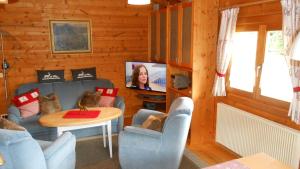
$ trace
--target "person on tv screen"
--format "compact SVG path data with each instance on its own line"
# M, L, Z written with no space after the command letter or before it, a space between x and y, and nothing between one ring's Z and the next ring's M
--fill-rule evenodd
M135 66L135 67L133 71L132 78L132 83L131 88L133 88L145 90L152 90L149 85L149 81L148 72L147 68L143 65L139 65Z

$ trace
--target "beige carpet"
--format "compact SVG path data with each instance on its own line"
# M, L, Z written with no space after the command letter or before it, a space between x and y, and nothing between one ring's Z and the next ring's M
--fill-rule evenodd
M109 153L108 144L106 148L103 147L103 139L99 137L94 137L78 140L76 146L76 169L121 169L120 165L119 164L117 150L118 152L117 141L117 136L113 136L113 159L109 158ZM189 153L184 154L181 164L180 169L199 169L204 166L203 165L193 159L190 156L194 156Z

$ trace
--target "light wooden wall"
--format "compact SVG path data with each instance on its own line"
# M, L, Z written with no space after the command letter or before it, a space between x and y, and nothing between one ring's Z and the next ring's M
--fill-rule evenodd
M212 95L212 90L214 78L217 43L218 29L218 6L219 0L194 0L193 3L193 39L192 43L193 63L193 96L195 104L192 120L191 129L191 147L197 147L203 145L208 142L213 142L215 130L214 131L215 117L216 117L215 112L214 103L215 99Z
M36 70L43 69L65 69L65 79L71 80L71 73L69 69L90 67L97 66L97 77L106 78L112 80L116 87L120 88L120 95L125 96L126 110L126 116L135 113L142 103L135 97L136 93L129 89L125 89L125 61L140 60L147 60L148 34L148 17L150 10L150 6L127 6L127 0L87 0L83 1L73 0L19 0L5 5L0 5L0 31L4 36L4 53L11 66L8 72L8 89L10 98L17 87L22 84L37 81ZM50 45L49 34L49 20L54 20L56 19L66 19L71 20L76 19L90 20L92 24L92 40L93 52L84 54L52 54ZM0 82L0 113L6 113L6 108L4 95L3 80L1 77Z

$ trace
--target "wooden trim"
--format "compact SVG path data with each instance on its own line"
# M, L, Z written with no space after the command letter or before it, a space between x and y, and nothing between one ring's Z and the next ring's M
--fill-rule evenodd
M180 93L178 94L185 96L190 97L193 95L191 93L192 89L190 86L189 88L180 90L172 87L168 87L168 89L176 93Z
M179 65L175 62L170 62L170 65L174 67L178 68L185 71L192 72L193 70L191 67L187 66Z
M182 64L182 32L183 16L183 9L180 3L178 10L178 26L177 24L178 29L178 33L177 35L178 39L177 54L178 58L177 59L179 64Z
M237 4L230 6L222 7L218 9L221 11L232 8L237 8L238 6L238 8L257 5L268 3L273 2L279 1L277 0L260 0L262 1L253 2L249 2L245 3Z
M8 0L0 0L0 4L8 4Z
M173 5L169 7L171 11L172 10L178 10L179 5L178 7L178 5Z
M170 59L170 41L171 31L170 24L171 16L170 7L167 7L166 20L166 62L165 62L167 65Z
M160 57L160 11L157 11L156 16L156 54L154 58L156 59L154 60L158 60Z
M151 37L152 31L151 24L153 12L152 11L148 17L148 61L151 61L151 57L152 59L151 55L152 49L152 45L151 41L152 39L152 35Z
M264 62L265 50L266 44L267 26L265 25L260 25L259 27L257 43L256 58L256 68L255 72L256 74L255 78L256 78L254 87L253 92L254 90L254 97L257 98L260 94L260 88L259 86L261 78L262 68Z
M167 12L167 8L162 8L158 10L160 11L158 12Z
M191 7L192 7L192 2L186 2L182 3L182 8Z

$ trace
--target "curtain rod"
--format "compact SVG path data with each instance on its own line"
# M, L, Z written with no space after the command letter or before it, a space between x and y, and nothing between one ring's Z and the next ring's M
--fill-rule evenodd
M231 8L241 7L245 7L250 6L257 5L265 3L273 2L280 1L278 0L261 0L263 1L251 2L238 4L230 6L224 7L219 8L220 11Z

